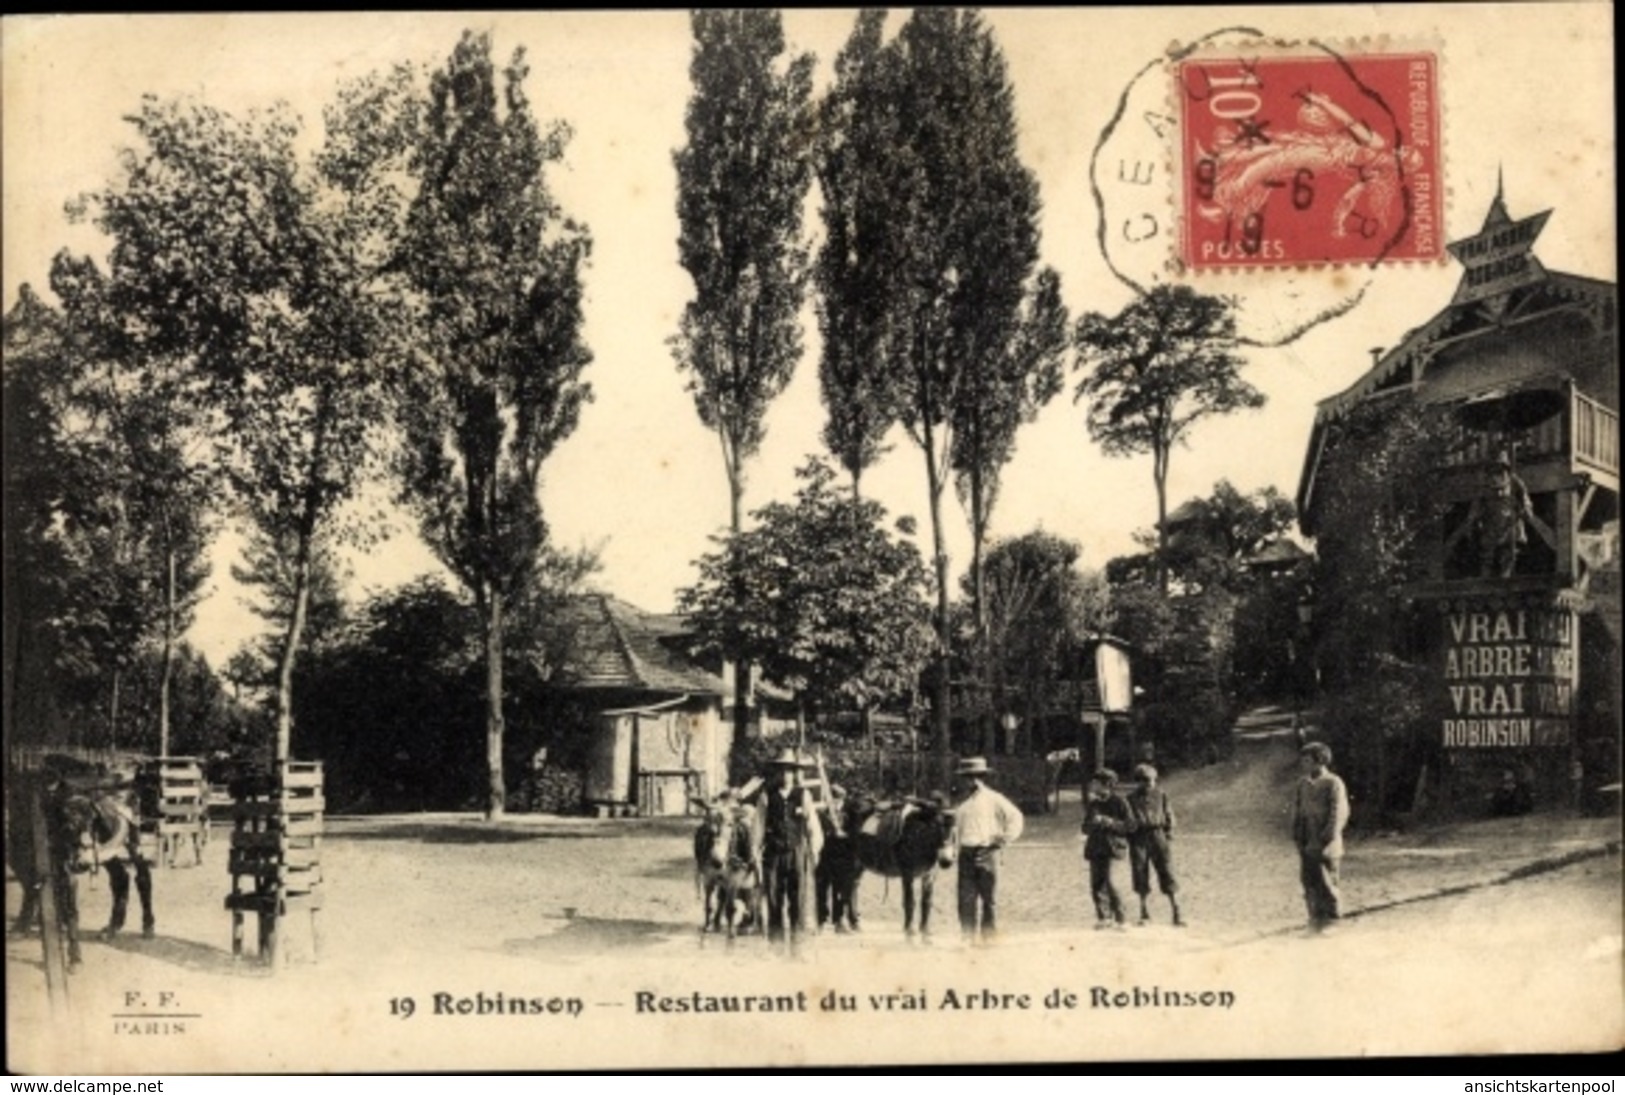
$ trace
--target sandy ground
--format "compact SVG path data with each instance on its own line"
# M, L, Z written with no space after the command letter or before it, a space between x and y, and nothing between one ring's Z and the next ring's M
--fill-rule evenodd
M862 933L811 937L792 955L760 938L702 938L690 854L692 822L517 818L498 823L447 815L329 820L318 961L304 916L286 925L290 964L278 973L231 957L224 830L217 829L200 866L157 871L157 938L89 941L66 1008L47 1008L38 934L7 941L8 1053L13 1069L30 1072L135 1072L698 1066L720 1063L1289 1056L1616 1048L1625 1041L1618 851L1514 883L1489 885L1522 865L1617 842L1618 822L1540 816L1356 841L1344 866L1349 908L1375 908L1324 937L1306 938L1285 814L1294 756L1286 741L1243 742L1232 761L1168 779L1182 823L1174 845L1190 928L1173 929L1159 897L1151 927L1095 933L1083 879L1075 793L1054 814L1033 816L1000 876L1002 936L994 946L969 948L957 938L951 874L943 879L931 940L904 937L898 886L869 875L861 886ZM710 1015L697 996L769 994L789 1013ZM105 879L82 893L85 925L102 926L110 903ZM1141 1002L1135 988L1190 994L1191 1005ZM21 897L8 881L8 919ZM1463 895L1424 899L1451 886Z

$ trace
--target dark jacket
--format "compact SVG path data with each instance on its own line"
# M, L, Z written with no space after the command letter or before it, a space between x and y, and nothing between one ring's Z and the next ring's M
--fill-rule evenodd
M796 847L797 837L808 809L805 788L793 787L786 792L775 785L766 788L762 796L761 807L764 830L764 852L770 855L788 854Z
M1134 825L1128 803L1118 794L1114 792L1102 798L1087 797L1085 801L1085 814L1082 829L1085 834L1084 856L1090 859L1124 858L1128 853L1128 835L1134 831Z

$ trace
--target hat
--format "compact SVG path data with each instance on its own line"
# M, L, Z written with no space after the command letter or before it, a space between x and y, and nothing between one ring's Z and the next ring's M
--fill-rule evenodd
M1100 782L1113 787L1117 782L1118 778L1116 772L1109 768L1102 767L1096 770L1091 777L1091 782Z
M955 771L955 775L984 777L992 774L985 757L977 756L963 758L958 764Z
M1135 766L1133 770L1133 776L1138 780L1143 781L1156 779L1158 774L1155 768L1150 763L1142 763Z
M812 767L811 763L801 758L795 749L784 749L774 758L767 762L767 766L773 768L785 767L798 769Z

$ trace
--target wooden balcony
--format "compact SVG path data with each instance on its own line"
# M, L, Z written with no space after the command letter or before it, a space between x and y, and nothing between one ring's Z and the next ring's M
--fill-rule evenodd
M1564 383L1557 409L1543 420L1521 429L1469 429L1459 424L1445 466L1448 479L1479 474L1501 455L1510 452L1520 475L1532 491L1563 489L1582 477L1607 491L1618 492L1619 425L1617 411Z
M1572 393L1572 437L1571 458L1573 470L1590 476L1598 485L1617 493L1619 464L1619 424L1617 411L1607 407L1575 389Z

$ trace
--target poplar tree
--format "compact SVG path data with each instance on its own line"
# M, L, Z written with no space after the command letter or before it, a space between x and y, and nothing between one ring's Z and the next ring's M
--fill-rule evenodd
M849 477L854 498L861 497L861 476L883 453L885 436L897 420L896 387L889 371L886 344L891 270L898 261L890 225L886 174L889 152L896 139L900 103L888 87L891 59L883 47L884 11L862 11L847 43L835 60L835 85L819 105L815 168L822 196L823 241L814 266L817 314L821 337L820 392L826 415L821 439Z
M474 597L482 627L488 817L505 813L503 667L507 615L532 584L548 543L540 492L543 463L558 444L574 430L592 390L579 378L592 356L582 339L583 270L591 248L587 231L564 216L546 184L546 170L561 161L571 132L562 122L541 128L524 91L529 68L521 48L499 74L492 62L490 36L466 32L443 68L435 73L410 168L418 184L396 263L417 293L420 311L414 334L416 363L401 408L405 439L401 466L404 498L418 516L425 541Z
M966 400L980 398L988 389L974 378L989 376L1022 337L1024 300L1037 258L1039 204L1036 180L1017 158L1014 92L1001 50L979 13L944 9L918 9L887 47L886 87L897 126L882 164L884 241L874 253L886 269L886 348L899 419L925 459L936 585L939 652L935 686L935 738L940 752L949 750L950 617L948 567L941 500L954 468L955 431L964 425Z
M695 287L671 344L679 370L685 371L701 422L718 434L729 491L731 532L742 531L745 464L761 447L766 409L788 384L802 348L799 320L808 269L808 250L801 237L802 209L811 178L811 54L782 59L787 49L778 11L697 11L690 17L694 44L690 66L692 93L686 112L687 143L673 155L678 180L679 256ZM748 722L749 664L737 664L734 704L736 732L741 738Z

